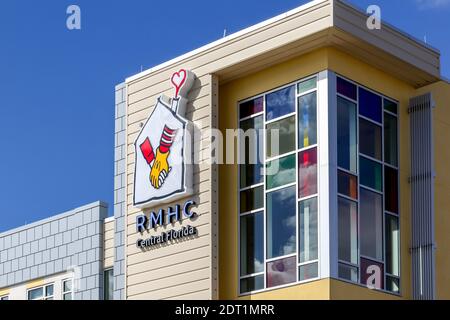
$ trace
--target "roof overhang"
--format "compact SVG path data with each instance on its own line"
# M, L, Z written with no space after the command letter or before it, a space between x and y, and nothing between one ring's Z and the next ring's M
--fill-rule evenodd
M231 35L131 77L125 81L130 83L166 72L182 65L200 74L218 74L222 83L272 65L323 47L335 47L380 69L416 87L420 87L440 80L440 55L439 51L386 23L382 23L381 30L371 30L367 28L367 14L340 0L315 0L293 10Z

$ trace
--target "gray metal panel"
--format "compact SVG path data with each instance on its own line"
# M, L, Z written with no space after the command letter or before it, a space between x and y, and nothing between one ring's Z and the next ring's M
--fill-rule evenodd
M410 179L411 187L412 215L412 246L411 250L412 260L412 275L413 299L428 300L435 299L435 246L434 223L434 178L435 174L434 167L433 122L432 110L434 106L431 93L411 98L409 107L411 134L411 175Z
M99 228L107 216L107 205L101 202L96 202L59 215L15 229L0 234L0 242L2 246L0 252L0 288L15 286L21 283L51 276L62 272L75 271L74 297L78 299L100 297L103 290L102 272L103 258L102 251L98 249L103 247L103 228ZM84 232L84 238L71 239L72 234L79 234L81 229L85 229L91 232ZM86 287L86 279L90 279L90 287ZM85 258L88 253L89 260ZM83 219L87 224L83 225ZM91 282L95 278L95 283Z
M114 186L114 222L115 226L114 231L115 232L114 241L114 300L125 300L125 267L125 258L123 253L125 249L125 212L126 204L125 200L126 196L126 187L125 183L126 179L125 172L126 150L126 86L124 83L116 86L115 91L115 95L116 99L115 104L115 133Z

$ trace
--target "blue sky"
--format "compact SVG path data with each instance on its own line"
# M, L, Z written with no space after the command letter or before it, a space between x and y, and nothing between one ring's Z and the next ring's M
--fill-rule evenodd
M97 200L113 202L114 86L128 76L208 43L222 37L224 29L231 33L293 8L308 1L290 0L277 1L243 0L213 1L199 0L193 1L103 0L41 0L2 0L0 6L0 231L23 225L73 208ZM441 50L443 74L450 79L450 42L447 35L450 30L450 0L352 0L351 2L363 8L371 4L381 5L383 19L421 39L427 38L428 43ZM82 31L69 31L66 27L66 9L72 3L81 7Z

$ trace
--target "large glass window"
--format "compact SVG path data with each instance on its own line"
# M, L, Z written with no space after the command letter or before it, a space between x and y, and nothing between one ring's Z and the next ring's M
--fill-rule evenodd
M257 273L264 272L264 230L263 226L264 220L263 212L258 212L258 213L241 216L240 226L241 240L241 276L249 275Z
M62 294L63 300L73 300L73 279L67 279L62 282Z
M240 182L239 199L239 230L240 258L239 291L243 294L303 281L310 281L319 277L319 248L318 225L319 218L318 205L319 201L318 188L318 154L319 150L317 128L318 103L317 76L312 76L294 83L247 100L239 104L239 125L241 129L265 128L266 132L257 143L244 145L246 151L262 152L263 158L256 164L250 165L247 161L240 166L239 175ZM353 113L357 115L355 107Z
M114 300L114 274L113 269L109 269L104 271L104 300Z
M273 258L288 255L296 252L296 192L295 186L268 193L266 202L267 212L267 258Z
M348 281L358 282L372 288L400 293L400 251L399 204L398 131L399 104L393 100L338 76L336 88L337 102L338 196L338 223L339 277ZM358 131L358 136L354 137Z
M356 104L348 100L338 96L337 101L337 115L338 153L338 166L352 172L357 172L357 125Z
M54 298L54 285L52 284L51 284L39 287L28 290L28 300L53 300Z
M339 197L338 202L338 233L339 239L338 254L339 260L353 264L357 264L358 258L358 224L357 205L355 202Z
M299 205L299 247L300 251L299 258L299 262L302 263L312 261L318 259L318 223L317 218L318 214L317 209L317 198L312 198L300 202Z
M245 153L242 160L244 164L240 165L240 184L241 188L248 187L263 182L263 178L262 163L259 152L261 141L261 134L263 127L263 116L261 115L242 121L241 122L241 129L248 133L243 142L245 149Z
M360 193L360 222L361 244L361 255L383 261L383 219L382 196L383 195L361 188Z

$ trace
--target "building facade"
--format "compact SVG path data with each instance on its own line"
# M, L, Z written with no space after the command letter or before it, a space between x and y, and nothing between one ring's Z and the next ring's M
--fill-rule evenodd
M450 277L446 271L450 266L449 208L450 177L446 169L450 156L445 146L450 130L450 84L440 76L440 52L383 22L380 30L369 30L365 13L340 0L316 0L126 79L116 90L114 217L106 218L106 205L97 203L21 228L0 234L0 296L12 299L38 298L111 299L334 299L450 299ZM253 162L249 161L249 153L258 155Z

